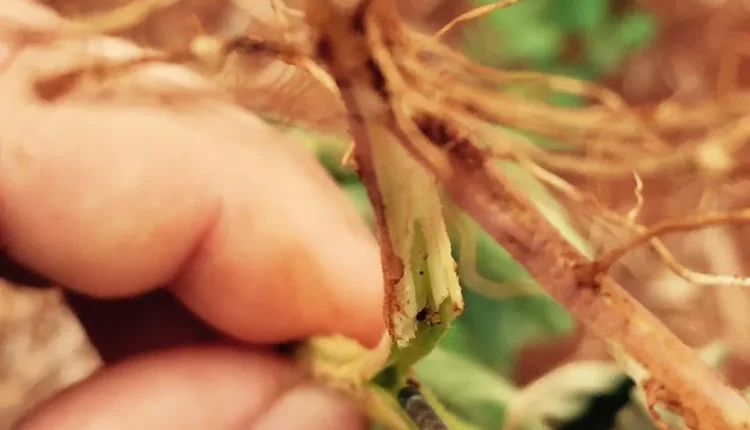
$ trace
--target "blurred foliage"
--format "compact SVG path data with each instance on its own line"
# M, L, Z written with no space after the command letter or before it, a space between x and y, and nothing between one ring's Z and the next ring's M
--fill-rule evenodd
M626 57L652 40L657 30L657 23L654 17L627 4L623 8L622 1L604 0L527 0L505 9L497 11L467 27L465 34L465 49L474 59L492 66L515 66L552 73L564 74L586 79L595 79L612 72L622 65ZM478 6L495 2L490 0L472 0Z
M632 384L622 373L602 370L606 365L599 363L584 363L549 374L532 384L533 394L517 387L512 380L519 349L534 343L569 336L574 328L574 321L565 309L543 293L521 295L503 300L492 300L471 290L472 286L462 279L466 304L464 313L433 352L415 367L422 384L432 390L451 412L481 429L497 429L502 427L510 410L520 404L531 410L522 419L520 428L543 429L555 427L569 430L608 429L614 426L616 413L627 404L632 404L631 393ZM466 52L476 60L491 66L529 69L590 79L597 79L616 70L627 56L650 41L657 31L655 19L646 13L610 0L526 0L509 8L497 11L462 27ZM313 137L306 141L371 226L373 214L365 192L353 170L340 165L348 143L327 138ZM525 269L469 219L476 234L476 261L470 262L482 277L497 283L532 282ZM582 252L588 253L587 244L568 224L565 211L534 178L511 165L502 165L510 180L523 189L545 216ZM579 105L582 101L569 96L553 95L551 102L568 105ZM647 417L637 411L628 411L643 428L649 425ZM492 2L488 0L473 0L476 6ZM453 253L458 262L461 256L456 245ZM541 145L556 146L557 142L543 141ZM451 239L455 242L462 239L452 234Z

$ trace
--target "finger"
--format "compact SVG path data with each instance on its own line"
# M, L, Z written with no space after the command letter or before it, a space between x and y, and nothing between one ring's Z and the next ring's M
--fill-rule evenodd
M216 103L177 112L155 106L60 104L52 106L34 103L23 96L30 69L44 58L44 50L24 54L0 80L0 91L10 88L0 105L0 238L16 260L80 292L103 297L128 297L168 283L185 303L208 322L234 336L247 340L274 342L324 332L341 332L373 345L379 340L383 324L380 310L382 281L377 249L368 231L322 169L304 152L255 119L230 106Z
M202 350L190 349L147 355L104 370L39 408L19 426L19 430L37 430L53 428L60 430L110 429L169 430L238 429L247 428L263 416L264 412L287 391L298 385L300 379L289 363L270 356L251 352L216 347ZM348 428L338 425L357 421L348 407L341 405L343 401L329 398L323 393L317 390L315 395L307 394L308 400L321 410L318 416L327 416L334 428ZM291 428L310 428L308 423L290 419Z

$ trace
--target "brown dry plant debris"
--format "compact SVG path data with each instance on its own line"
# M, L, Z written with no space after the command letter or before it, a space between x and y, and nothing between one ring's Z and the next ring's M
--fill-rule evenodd
M644 0L637 2L659 18L661 29L656 41L632 57L611 81L629 101L641 103L654 103L667 98L675 98L684 101L693 101L712 97L737 88L747 89L750 82L748 73L748 38L747 25L750 21L750 10L743 0L711 1Z
M68 87L78 83L76 78L106 78L118 70L153 61L180 62L199 66L238 98L239 103L262 91L241 77L252 76L243 60L257 65L258 59L284 62L303 82L316 84L320 96L347 114L360 175L375 203L378 199L369 146L378 144L371 139L373 127L383 129L436 177L448 195L533 275L548 292L610 346L612 353L630 358L649 374L649 386L656 384L673 409L679 411L692 429L750 428L750 411L746 402L657 319L597 265L583 256L491 165L494 158L514 159L564 195L580 212L609 221L620 236L640 234L634 243L649 242L675 272L683 268L653 236L662 230L677 229L674 225L649 230L636 222L637 210L626 216L607 209L556 175L561 173L582 177L618 179L636 174L637 181L667 176L679 179L707 178L707 193L717 192L717 185L743 176L746 167L740 156L750 135L749 94L735 93L720 99L687 103L672 101L660 104L647 115L628 106L617 94L598 85L558 76L500 71L477 65L434 39L405 27L391 0L333 1L308 1L306 39L273 41L246 36L194 39L186 49L156 52L138 60L73 70L67 76ZM592 103L581 109L562 108L509 95L501 90L512 85L534 85L587 97ZM541 150L524 136L496 129L498 123L565 142L572 149L564 151ZM280 113L303 93L298 84L287 84L273 101ZM306 121L306 125L346 133L340 120L346 116L334 112L328 124L323 117ZM735 215L715 215L713 223L733 224L749 220L746 212ZM630 247L625 246L604 256L605 270ZM401 269L385 257L384 272L398 278ZM706 283L743 284L748 281L711 277ZM40 80L40 86L61 83L61 74ZM705 219L680 224L679 230L706 224ZM323 67L332 75L337 88L327 85ZM67 92L45 93L50 102ZM380 222L381 235L389 233ZM220 70L206 70L206 64Z
M100 362L98 355L88 342L84 331L63 301L59 291L18 288L0 280L0 382L0 429L10 429L15 421L26 411L55 392L86 377L99 366Z

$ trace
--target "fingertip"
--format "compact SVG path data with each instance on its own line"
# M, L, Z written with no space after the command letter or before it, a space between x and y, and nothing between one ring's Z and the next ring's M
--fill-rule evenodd
M350 257L351 266L336 264L333 269L337 271L338 306L348 309L344 319L338 318L332 318L332 331L345 334L356 339L365 347L372 348L378 345L385 330L385 322L383 310L384 283L378 248L376 243L367 241L365 245L361 245L359 257L355 259ZM352 252L351 248L343 248L339 251L343 253ZM334 257L332 261L339 262L345 260ZM343 332L335 330L345 328Z
M259 156L265 163L244 165L225 185L223 195L226 203L216 224L195 254L193 261L174 284L173 291L192 309L214 325L244 340L275 342L326 333L341 333L359 339L364 343L377 343L382 329L382 276L379 263L379 251L372 235L329 177L305 154L304 163L286 153L283 157L271 154ZM260 187L252 183L257 176L270 178L269 182Z

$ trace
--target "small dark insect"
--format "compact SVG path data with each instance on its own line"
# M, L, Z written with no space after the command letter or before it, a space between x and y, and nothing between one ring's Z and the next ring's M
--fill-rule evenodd
M400 389L398 396L399 403L407 414L413 421L420 430L448 430L448 428L443 422L436 412L426 400L417 387L410 385Z

